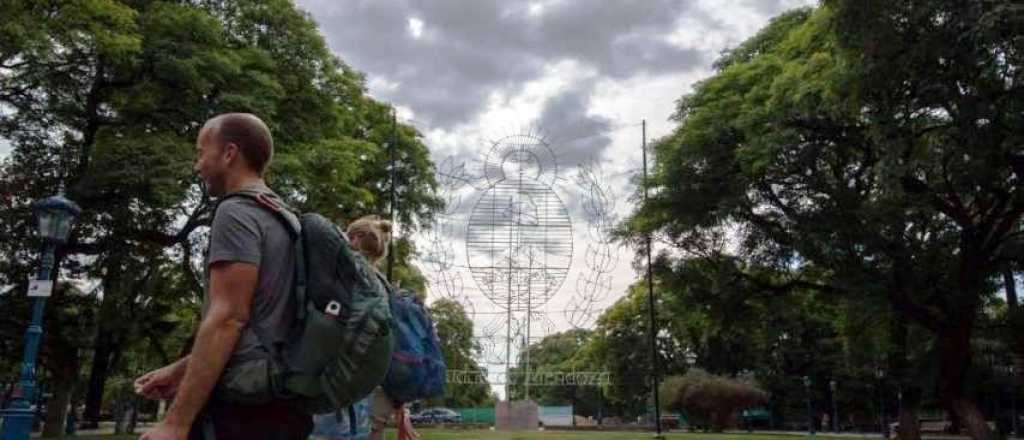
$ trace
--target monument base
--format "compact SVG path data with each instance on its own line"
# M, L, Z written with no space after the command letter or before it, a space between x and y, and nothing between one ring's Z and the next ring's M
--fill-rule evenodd
M511 402L503 401L496 402L495 413L495 425L497 430L534 430L538 428L539 424L539 406L535 401L529 400L519 400Z

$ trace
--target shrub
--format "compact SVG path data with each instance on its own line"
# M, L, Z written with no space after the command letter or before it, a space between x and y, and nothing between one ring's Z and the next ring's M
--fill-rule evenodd
M667 378L659 390L662 397L662 404L669 410L685 412L693 426L709 426L714 432L720 432L734 423L738 411L755 405L766 403L768 394L752 383L742 380L709 374L703 371L694 369L683 376L672 376Z

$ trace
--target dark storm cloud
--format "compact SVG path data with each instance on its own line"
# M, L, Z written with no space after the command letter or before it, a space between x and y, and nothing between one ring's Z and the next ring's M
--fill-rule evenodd
M514 94L525 83L541 77L547 64L563 60L575 60L583 66L595 69L599 76L620 79L644 72L656 73L691 70L706 64L711 54L677 47L665 42L681 16L689 11L689 2L676 0L647 0L631 2L559 1L544 6L541 14L531 15L526 2L369 0L337 3L326 0L300 0L299 4L313 14L333 49L347 62L370 77L397 84L395 88L374 91L381 98L410 107L418 118L443 129L471 121L486 106L491 93L500 90ZM423 21L423 35L417 40L409 31L410 18Z
M537 123L538 127L545 130L561 168L575 167L582 163L587 163L600 160L604 152L612 143L611 132L614 128L611 120L601 116L587 115L594 84L590 81L573 86L549 99L545 104Z

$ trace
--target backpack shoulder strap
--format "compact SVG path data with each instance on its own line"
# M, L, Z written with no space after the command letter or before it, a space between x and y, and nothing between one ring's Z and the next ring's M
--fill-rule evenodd
M396 290L390 282L376 267L371 264L370 267L373 272L385 289L389 296L396 294Z
M230 199L238 197L243 197L255 201L260 206L273 214L284 225L286 230L296 239L301 238L301 225L297 216L285 205L271 196L266 192L250 188L247 188L224 196L219 199L215 208L215 213L220 204Z
M293 293L296 299L296 319L300 322L304 321L306 313L306 296L307 282L306 259L303 241L301 224L297 215L291 211L288 207L263 191L247 188L224 196L218 200L214 211L216 216L216 208L226 200L236 197L244 197L255 201L260 206L270 212L278 219L293 238L296 258Z

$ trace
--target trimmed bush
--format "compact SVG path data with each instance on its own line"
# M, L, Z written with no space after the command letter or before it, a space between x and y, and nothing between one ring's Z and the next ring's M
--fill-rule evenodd
M692 426L708 428L715 432L721 432L726 428L734 425L738 411L767 402L768 394L752 383L738 379L712 375L700 370L692 369L685 376L669 376L660 387L662 405L669 410L685 412Z

